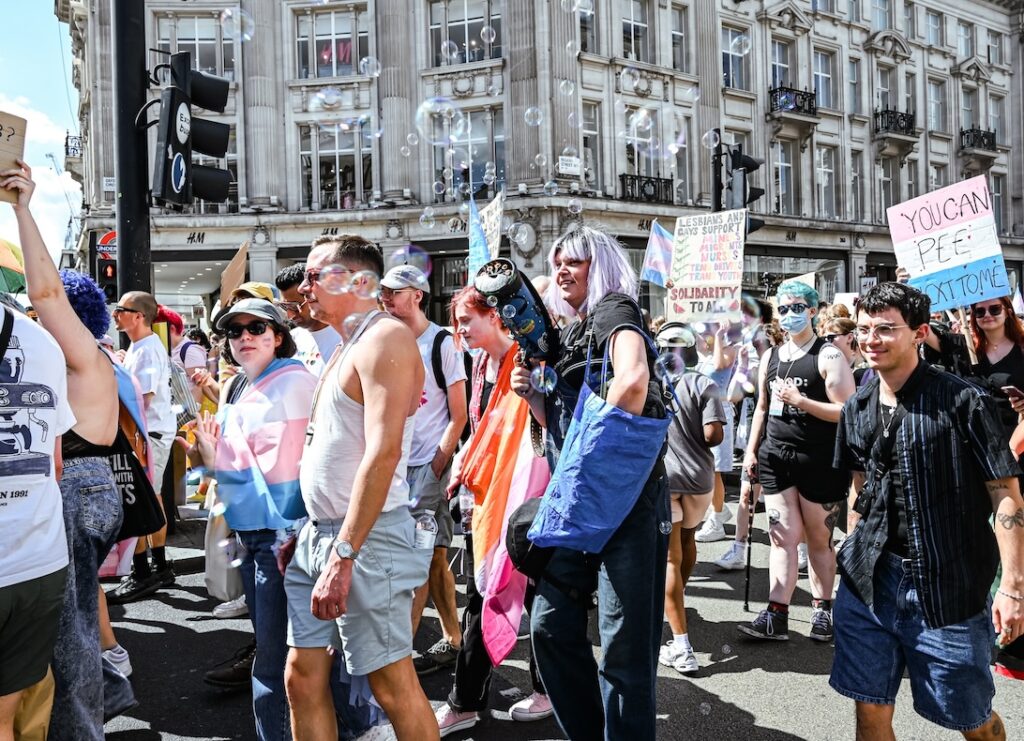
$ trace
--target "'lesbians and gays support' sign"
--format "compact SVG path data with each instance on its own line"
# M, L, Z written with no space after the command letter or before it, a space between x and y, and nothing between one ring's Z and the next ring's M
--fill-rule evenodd
M666 315L669 321L690 322L740 322L741 295L744 243L747 209L738 209L692 216L680 217L676 222L671 270L671 286L668 291Z
M969 305L975 302L1009 295L1010 288L994 219L989 191L983 175L932 192L889 208L886 213L898 263L911 274L910 284L926 293L931 299L933 312Z

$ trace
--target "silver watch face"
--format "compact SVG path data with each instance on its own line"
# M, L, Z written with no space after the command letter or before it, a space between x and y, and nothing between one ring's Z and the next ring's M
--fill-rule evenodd
M337 541L334 546L337 554L340 558L347 559L355 559L358 554L347 541Z

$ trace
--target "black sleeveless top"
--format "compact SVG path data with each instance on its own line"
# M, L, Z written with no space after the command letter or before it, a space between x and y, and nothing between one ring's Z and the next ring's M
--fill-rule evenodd
M75 458L96 457L105 457L119 452L115 445L106 446L93 443L83 438L72 430L68 430L61 438L61 448L62 458L66 460Z
M827 395L825 381L818 369L818 358L821 350L829 343L819 336L803 356L791 362L781 360L777 346L771 350L766 373L766 382L769 393L768 403L770 409L772 391L777 384L794 385L806 397L817 402L832 403ZM837 425L823 420L785 403L781 416L767 415L767 439L773 442L808 449L834 449Z

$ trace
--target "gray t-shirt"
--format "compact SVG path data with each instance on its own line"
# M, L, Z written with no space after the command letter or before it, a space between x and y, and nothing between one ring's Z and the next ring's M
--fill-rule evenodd
M715 422L725 422L726 416L718 385L708 377L696 372L686 372L680 377L675 388L680 407L670 425L668 435L668 451L665 457L669 490L674 493L695 494L704 494L712 490L714 483L714 457L704 438L703 426Z

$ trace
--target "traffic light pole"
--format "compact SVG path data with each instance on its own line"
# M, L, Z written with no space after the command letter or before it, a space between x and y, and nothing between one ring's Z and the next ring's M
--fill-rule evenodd
M711 208L712 212L718 212L723 210L723 194L722 171L723 146L721 142L720 129L714 128L716 143L713 151L712 160L712 201Z
M136 116L145 104L148 81L146 58L144 0L118 0L111 4L113 9L113 48L114 118L118 294L136 290L152 293L152 283L148 192L149 188L149 161L146 130L136 126Z

